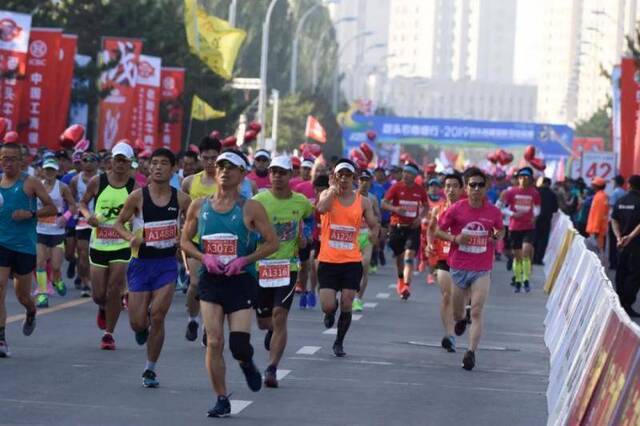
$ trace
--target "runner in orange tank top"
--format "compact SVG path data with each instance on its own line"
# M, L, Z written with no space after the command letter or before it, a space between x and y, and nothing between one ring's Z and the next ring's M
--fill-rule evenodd
M370 229L373 241L378 234L379 226L369 199L361 196L354 189L354 178L356 171L355 163L343 158L336 165L330 178L330 188L322 192L316 207L321 216L321 232L320 239L322 243L318 257L319 263L317 274L319 283L321 307L325 314L324 323L326 328L331 328L335 321L335 315L338 307L336 300L337 292L341 292L340 305L340 315L338 320L336 341L333 346L334 356L341 357L346 355L343 348L343 341L351 322L353 299L360 286L363 270L358 240L358 235L363 217Z

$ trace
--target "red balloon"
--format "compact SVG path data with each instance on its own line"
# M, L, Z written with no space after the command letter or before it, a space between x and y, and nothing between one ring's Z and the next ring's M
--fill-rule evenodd
M254 131L257 135L262 129L262 127L260 123L255 121L250 123L249 123L248 127L249 129Z
M546 164L544 160L539 158L533 158L527 161L537 170L542 171L544 171L546 167Z
M63 131L62 135L60 137L61 142L66 139L71 141L71 145L73 145L79 141L84 137L85 131L84 127L78 124L74 124L69 127Z
M244 142L247 143L254 141L257 137L257 133L253 130L249 130L245 132L244 137Z
M0 117L0 140L2 140L8 128L9 123L8 122L4 117Z
M315 157L316 157L322 154L322 148L320 145L313 143L312 144L308 144L307 149L309 153Z
M364 142L362 143L361 143L359 147L362 152L366 157L369 162L371 162L374 156L374 153L370 146L366 143Z
M198 154L199 154L199 150L198 146L194 145L195 144L190 144L188 148L189 151L194 152Z
M88 150L90 143L91 142L87 139L82 138L74 147L74 151L77 151L84 152Z
M221 134L218 130L214 130L209 134L209 138L220 139Z
M369 130L366 134L369 141L374 142L377 136L377 135L375 131L373 130Z
M292 156L291 158L291 162L293 167L301 167L301 161L299 157Z
M138 153L145 150L146 148L145 144L142 139L138 138L134 141L133 146L134 151L136 154Z
M362 151L358 148L354 148L350 151L349 155L350 159L356 163L364 161L365 162L367 161L366 157Z
M225 147L235 147L237 143L237 139L235 136L231 135L222 140L222 146Z
M430 163L425 166L425 174L429 175L437 173L436 172L436 164L432 163Z
M491 162L492 164L496 164L498 161L498 157L496 153L495 152L493 153L487 154L487 160Z
M500 165L504 166L512 162L513 160L513 154L510 153L504 150L499 150L497 153L497 158Z
M535 158L536 150L534 146L530 145L528 146L527 146L524 152L524 158L528 161L529 161Z
M17 142L18 138L19 137L17 132L15 131L8 131L4 136L4 143L13 143Z

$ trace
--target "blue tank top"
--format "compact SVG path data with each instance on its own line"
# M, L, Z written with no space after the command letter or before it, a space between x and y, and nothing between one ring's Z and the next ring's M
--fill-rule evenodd
M22 174L13 186L6 188L0 188L0 230L0 245L10 250L31 255L36 255L36 244L37 240L36 227L37 222L36 218L18 221L14 221L11 217L14 210L21 210L36 211L36 198L27 196L23 189L24 182L28 175Z
M252 189L251 182L246 176L240 186L240 191L239 191L241 196L247 199L249 199L253 197L253 193Z
M237 257L244 257L254 252L256 248L256 239L254 233L245 226L243 218L243 208L246 198L241 197L228 212L222 213L215 211L211 206L210 198L205 199L200 210L198 224L198 233L201 237L199 245L201 252L208 254L214 254L222 258L223 262L227 263ZM255 264L249 264L242 270L256 276Z

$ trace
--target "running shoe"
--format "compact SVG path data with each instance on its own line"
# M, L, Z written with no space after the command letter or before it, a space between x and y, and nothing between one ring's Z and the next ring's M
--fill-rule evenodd
M80 294L82 298L86 298L91 297L91 291L90 287L86 286L83 286L81 290L81 294Z
M10 356L10 354L8 346L6 342L7 341L0 340L0 358L6 358Z
M76 277L74 281L74 285L75 289L79 290L82 289L82 283L80 277Z
M189 341L195 341L197 338L199 325L197 321L193 320L192 320L188 322L187 329L186 328L185 338Z
M362 312L363 310L363 303L361 299L357 298L356 297L353 301L352 306L352 310L356 312Z
M301 283L300 282L296 282L295 287L295 294L300 294L304 292L304 288L303 288Z
M106 330L106 313L104 309L99 307L98 312L96 318L97 327L102 330Z
M308 292L307 297L307 308L311 309L315 308L317 302L316 301L316 297L315 293L311 291L312 292Z
M454 329L456 335L459 336L463 335L466 329L467 325L467 321L468 320L464 319L460 321L456 321Z
M524 283L524 291L527 293L529 293L531 290L530 284L528 280L525 280Z
M513 287L517 286L516 285L516 281L515 276L512 276L510 284Z
M433 285L435 284L435 280L433 274L427 274L427 280L426 280L428 285Z
M76 274L75 272L75 268L76 264L75 261L71 261L68 263L67 272L67 278L70 279L74 278Z
M441 346L450 353L454 353L456 352L455 341L455 336L444 336L441 342Z
M248 362L240 362L240 366L245 377L248 386L254 393L260 390L262 386L262 377L257 368L252 360Z
M468 324L472 324L471 315L471 306L469 305L468 304L465 308L466 314L465 312L465 316L467 323Z
M208 417L212 417L221 418L229 417L231 412L231 405L229 400L227 396L222 395L217 398L216 405L207 412Z
M53 282L53 286L56 292L59 296L65 296L67 292L67 290L66 286L62 280L60 280L56 282Z
M307 292L305 292L300 294L299 303L299 308L302 309L306 309L307 307Z
M274 330L270 329L266 332L264 340L264 346L267 351L270 351L270 345L273 333L273 331Z
M324 318L324 324L327 329L331 328L334 325L335 321L335 312L333 313L325 313Z
M101 339L100 348L103 350L115 350L116 348L115 341L112 335L107 333L106 332Z
M375 265L370 265L369 269L369 273L372 274L376 274L378 271L378 267Z
M469 350L465 354L463 358L462 365L463 369L470 371L474 368L475 364L475 356L474 352Z
M135 332L135 339L138 345L144 345L147 341L149 334L149 328L145 328L143 331L139 331ZM148 371L152 371L150 370L145 370Z
M401 295L405 285L404 282L405 281L401 278L398 278L396 284L396 290L398 295Z
M411 294L409 285L405 284L404 284L403 288L400 294L401 300L405 301L409 298Z
M344 357L346 354L343 348L343 344L338 342L335 342L333 346L333 351L335 356L338 357Z
M30 336L33 332L35 330L36 324L36 312L32 312L34 313L27 313L24 320L23 325L22 331L24 336Z
M49 307L49 303L48 296L46 293L39 293L36 297L36 307L39 308L47 308Z
M278 388L277 371L276 367L272 366L268 366L264 373L264 385L269 388Z
M155 372L147 369L143 372L142 377L142 381L143 387L148 388L155 388L159 386L159 381L157 380Z
M521 284L520 282L516 282L514 288L514 293L520 293L521 291Z

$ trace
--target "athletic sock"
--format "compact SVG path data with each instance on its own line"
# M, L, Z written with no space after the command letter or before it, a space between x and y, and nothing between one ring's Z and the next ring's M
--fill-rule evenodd
M519 283L523 282L522 281L522 276L523 268L522 261L517 259L514 259L513 264L513 269L515 277L515 281Z
M47 293L47 273L45 269L37 269L36 272L36 277L38 288L38 292L41 293Z
M352 318L352 312L341 312L338 321L336 343L342 343L347 332L350 326Z
M155 371L155 368L156 362L152 362L148 360L147 359L145 366L145 370Z
M522 271L523 281L528 281L530 277L532 265L531 267L531 259L529 258L523 258L522 263Z

